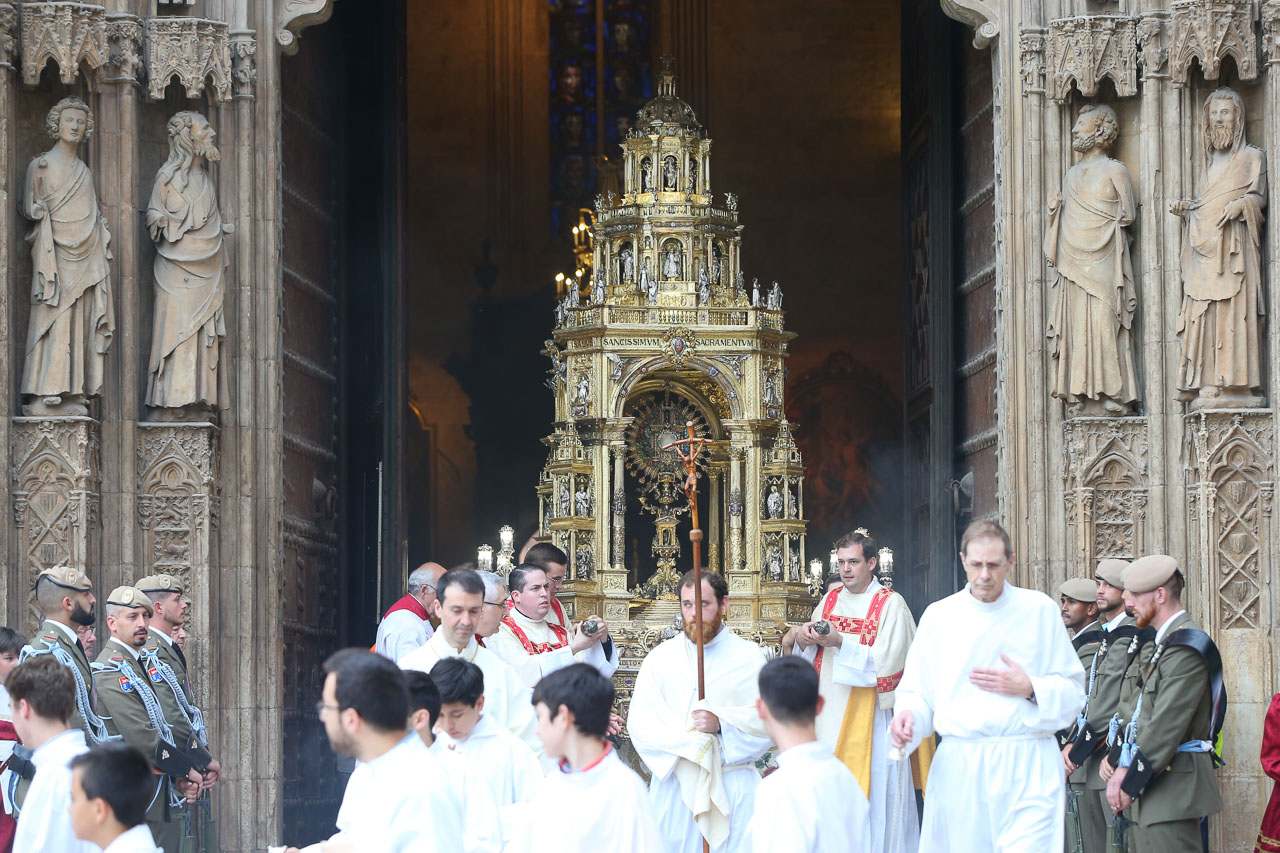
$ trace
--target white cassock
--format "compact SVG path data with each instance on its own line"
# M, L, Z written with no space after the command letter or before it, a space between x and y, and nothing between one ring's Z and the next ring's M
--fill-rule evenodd
M544 779L534 799L503 810L503 821L520 831L505 833L510 839L503 853L565 853L569 851L589 851L593 853L682 853L668 850L648 806L642 780L618 758L615 750L610 745L606 753L595 763L579 771L572 771L564 761Z
M503 849L503 835L501 823L495 817L500 812L487 785L480 779L476 778L477 769L468 765L456 751L438 748L438 737L428 750L442 765L448 783L460 792L464 810L464 832L463 845L466 853L500 853Z
M1006 585L997 601L985 604L970 594L968 587L930 606L923 614L896 697L896 711L914 713L912 750L931 731L943 736L928 774L920 848L931 853L994 851L998 853L1044 853L1064 848L1065 779L1055 733L1071 724L1084 703L1084 670L1063 626L1059 606L1042 593ZM1001 653L1018 663L1032 680L1035 701L981 690L968 681L975 667L1006 669Z
M612 677L619 664L616 642L611 649L607 659L600 642L575 655L570 648L572 633L558 625L552 626L546 619L532 620L513 607L504 616L497 633L486 640L487 647L491 648L514 668L528 687L532 688L546 675L577 662L590 664L606 677Z
M800 655L819 666L820 694L826 702L816 721L819 739L851 768L870 802L872 850L888 853L915 853L919 844L919 825L911 762L889 762L887 734L893 714L895 692L915 633L915 622L903 597L872 579L866 590L855 594L842 587L827 594L814 611L812 621L827 619L843 637L839 648L807 647ZM848 708L850 700L867 703L865 708Z
M482 713L480 719L465 739L455 740L446 733L439 732L431 749L440 752L453 752L474 772L473 778L487 788L496 806L500 808L533 798L544 776L537 758L529 747L498 724L486 713Z
M480 646L474 637L461 652L448 643L444 633L440 630L425 645L398 661L399 667L428 673L443 658L457 656L476 664L482 671L484 678L485 714L525 743L540 757L543 753L543 745L536 733L536 714L531 701L531 690L521 679L514 669L489 648Z
M160 848L155 845L152 833L145 823L133 827L118 837L106 847L102 849L102 853L161 853Z
M88 750L83 730L76 728L55 736L35 750L32 759L37 771L26 795L18 822L12 850L16 853L95 853L100 849L94 844L77 840L73 833L68 810L70 805L72 772L69 764L72 759Z
M754 812L750 825L751 853L826 853L879 851L883 848L871 845L868 801L856 777L820 740L790 748L777 756L778 769L763 779L756 793Z
M461 797L448 777L445 767L431 753L416 733L409 733L392 749L372 761L358 764L348 781L336 823L339 832L331 839L356 843L356 849L394 853L465 853L463 818L465 811ZM310 845L304 852L319 851L321 845Z
M427 643L435 632L429 621L421 619L418 615L409 610L402 609L390 613L383 618L378 626L374 651L379 654L397 663L405 656Z
M656 646L641 664L629 709L628 728L635 749L651 772L649 799L670 850L678 853L699 850L704 835L715 853L737 853L749 850L747 828L760 775L754 764L770 745L754 704L759 697L757 678L765 659L760 647L724 628L704 648L706 700L697 701L696 647L683 633ZM709 710L718 716L722 731L713 735L694 730L691 713L696 709Z

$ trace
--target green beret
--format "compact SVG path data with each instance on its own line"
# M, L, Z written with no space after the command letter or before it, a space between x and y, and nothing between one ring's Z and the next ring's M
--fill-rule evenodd
M152 603L149 597L139 589L131 586L122 586L113 589L107 598L106 604L111 605L145 609L149 615L153 615Z
M1125 571L1131 564L1127 561L1114 558L1109 558L1101 561L1098 565L1096 572L1096 576L1110 585L1120 589L1125 589L1123 579Z
M1124 577L1125 589L1131 593L1140 594L1153 591L1166 583L1178 569L1177 561L1168 555L1150 555L1142 557L1131 564Z
M171 575L165 574L156 574L140 578L134 583L134 587L146 593L170 592L182 594L183 590L181 583L178 579Z
M1087 604L1095 603L1098 589L1096 581L1083 578L1070 578L1059 586L1059 595Z
M49 578L55 585L65 588L78 591L89 591L93 588L90 581L84 573L72 567L62 566L63 567L48 568L40 572L37 579L37 584L41 578Z

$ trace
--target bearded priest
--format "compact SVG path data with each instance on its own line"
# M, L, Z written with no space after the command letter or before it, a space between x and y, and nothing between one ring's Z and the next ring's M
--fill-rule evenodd
M757 677L766 659L760 647L723 627L729 590L723 576L704 570L700 592L696 590L692 570L681 578L680 597L684 632L654 648L641 664L630 705L628 726L632 743L651 775L649 800L669 851L701 851L704 837L713 853L744 853L750 849L748 830L760 777L754 764L771 744L755 707L759 694ZM701 607L704 637L705 700L698 700L696 607Z
M920 843L915 788L923 787L933 746L932 738L923 740L911 763L889 760L887 732L892 719L895 693L917 627L903 596L880 584L875 576L878 560L876 542L861 527L836 541L840 586L829 592L815 610L811 621L802 626L796 637L797 653L813 663L819 674L820 692L826 702L817 718L817 735L853 773L870 803L871 849L888 853L915 853Z

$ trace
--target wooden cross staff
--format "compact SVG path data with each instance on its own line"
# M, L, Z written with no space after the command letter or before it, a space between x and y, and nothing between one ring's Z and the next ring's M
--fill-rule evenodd
M702 587L701 544L703 536L699 521L697 501L697 458L710 440L695 436L693 421L686 421L687 438L674 441L662 446L662 450L675 450L687 475L684 487L690 510L692 528L689 535L692 544L695 597L695 624L696 628L698 700L705 699L704 649L701 597Z

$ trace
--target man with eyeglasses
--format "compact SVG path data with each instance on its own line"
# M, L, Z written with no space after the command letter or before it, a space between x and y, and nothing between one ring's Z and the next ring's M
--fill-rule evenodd
M1044 593L1014 586L1006 581L1015 559L1008 535L997 523L984 521L972 523L962 537L960 557L969 581L962 590L929 606L921 618L896 695L896 713L890 728L890 742L903 755L934 731L942 736L927 781L920 849L938 853L984 850L1056 851L1064 848L1065 804L1063 763L1055 733L1071 724L1085 703L1085 673L1063 625L1059 607Z
M915 631L915 622L903 596L880 584L874 575L878 565L877 543L861 527L836 541L839 586L826 594L813 613L812 620L799 628L796 637L797 653L815 665L825 703L816 720L816 736L852 771L869 802L871 850L886 853L915 853L918 846L918 823L912 765L887 760L886 733L893 716L894 696ZM930 740L919 754L920 776L924 777L933 746Z
M427 562L409 575L406 594L390 607L379 624L374 651L394 661L398 661L407 654L426 644L434 632L429 620L436 597L439 578L445 574L446 569L437 563Z
M486 595L486 586L480 574L472 570L457 569L445 573L438 583L435 611L440 620L440 627L426 644L397 661L402 669L429 672L441 659L458 656L479 666L485 677L485 714L530 746L539 757L544 753L536 732L537 721L530 700L530 690L511 666L490 649L481 646L476 638L489 600Z

